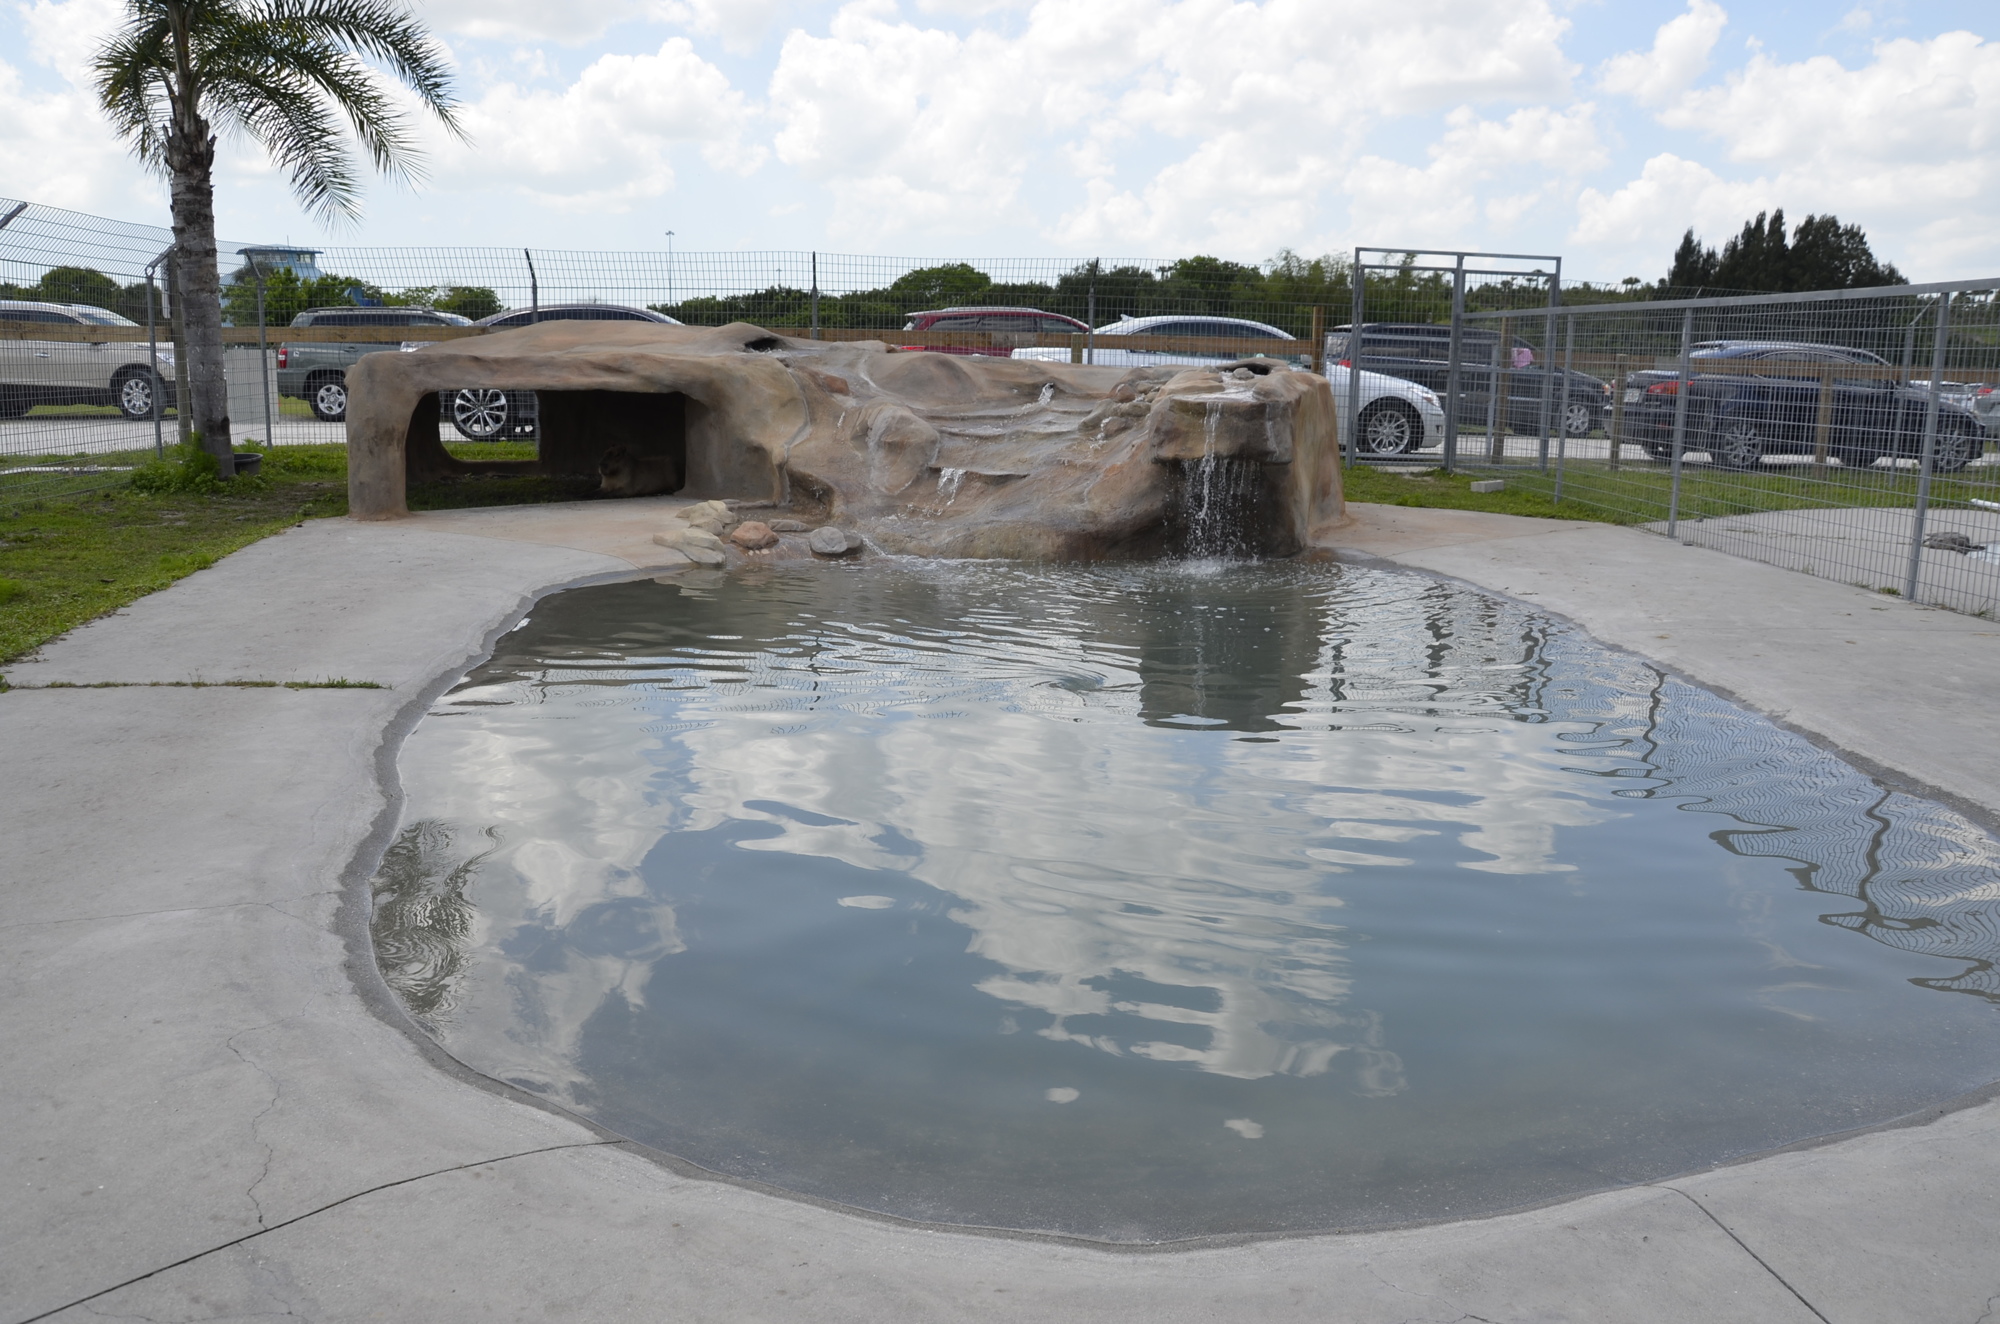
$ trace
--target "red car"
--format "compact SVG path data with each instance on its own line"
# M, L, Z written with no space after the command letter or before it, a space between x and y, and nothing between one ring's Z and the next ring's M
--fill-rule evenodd
M1015 348L1034 346L1037 336L1082 334L1091 330L1083 321L1030 308L1010 307L961 307L913 313L902 330L938 332L975 332L985 335L986 343L976 346L903 346L907 349L930 349L951 354L1002 357L1009 357Z

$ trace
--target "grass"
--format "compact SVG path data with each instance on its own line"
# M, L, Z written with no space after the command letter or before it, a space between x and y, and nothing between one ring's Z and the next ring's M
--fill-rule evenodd
M1627 458L1615 471L1602 459L1568 462L1560 507L1551 501L1555 476L1519 462L1496 468L1473 468L1449 475L1436 471L1414 477L1369 466L1350 466L1344 471L1345 495L1350 501L1634 524L1667 519L1673 480L1667 464ZM1880 507L1909 509L1915 502L1918 479L1914 469L1880 465L1861 470L1800 464L1748 472L1719 469L1696 457L1684 462L1679 507L1680 518L1694 520L1769 511ZM1972 477L1934 476L1929 494L1932 508L1965 507L1971 499L2000 500L2000 472L1971 470ZM1508 484L1500 493L1480 494L1468 490L1472 480L1500 477Z
M1470 490L1471 482L1491 475L1461 472L1448 475L1440 470L1406 474L1369 465L1353 465L1343 470L1343 493L1346 501L1409 507L1473 510L1532 517L1621 522L1616 516L1595 507L1569 501L1554 505L1547 495L1511 484L1498 493L1476 493Z
M78 497L22 493L10 505L5 480L0 480L0 665L17 659L59 635L159 590L254 542L310 519L346 514L346 452L342 445L267 448L260 477L237 480L215 495L139 492L120 474L116 485ZM596 487L595 479L480 476L412 486L408 501L414 511L580 499ZM533 442L447 446L463 458L533 459ZM36 457L36 463L144 464L151 450L123 455Z

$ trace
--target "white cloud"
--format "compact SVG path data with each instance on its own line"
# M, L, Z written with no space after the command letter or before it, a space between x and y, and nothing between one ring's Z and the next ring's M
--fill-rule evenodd
M505 41L536 40L575 45L601 38L610 28L627 23L666 24L681 27L700 35L718 37L732 53L752 51L788 14L805 7L805 0L594 0L588 4L553 3L549 0L422 0L419 7L423 19L437 30L480 40Z
M1714 46L1728 20L1726 12L1711 0L1689 0L1688 11L1662 25L1656 32L1653 46L1649 52L1629 52L1612 58L1600 69L1599 84L1606 92L1629 96L1643 104L1654 105L1664 102L1693 83L1706 70Z
M1810 212L1833 212L1867 227L1876 249L1910 273L1941 278L2000 260L2000 246L1982 219L2000 207L2000 47L1966 31L1878 43L1869 62L1853 70L1824 55L1787 64L1760 52L1716 86L1682 91L1659 110L1661 125L1721 144L1725 159L1756 171L1753 177L1727 180L1716 170L1673 153L1653 157L1636 180L1607 195L1586 189L1579 200L1575 237L1584 243L1611 242L1649 232L1654 243L1692 224L1717 238L1758 210L1781 205L1795 220Z
M1568 239L1597 253L1618 258L1627 265L1620 274L1640 274L1644 278L1663 273L1674 245L1688 226L1717 242L1758 210L1769 208L1768 180L1728 181L1703 164L1664 152L1647 161L1638 178L1608 193L1586 187L1576 201L1576 221Z
M501 83L467 106L463 118L473 140L472 147L437 150L436 178L448 186L522 191L557 209L573 211L623 208L674 187L673 153L694 146L714 169L743 175L758 169L768 154L762 147L743 141L754 110L717 67L700 58L686 38L672 38L651 55L606 55L591 63L573 84L557 93Z
M1574 71L1559 49L1566 23L1540 0L1499 10L1455 0L1414 0L1391 13L1347 11L1312 0L1271 0L1261 6L1205 0L1105 0L1085 7L1040 0L1015 24L958 31L912 23L890 0L858 0L837 12L823 37L796 30L785 42L770 87L778 157L834 194L834 231L860 240L925 227L988 228L998 219L1036 226L1063 244L1172 248L1223 246L1268 251L1319 226L1319 195L1335 181L1356 130L1388 114L1437 111L1462 101L1563 95ZM1048 175L1085 178L1084 199L1051 224L1023 202L1024 190ZM1141 178L1118 179L1120 161L1152 159Z
M1609 158L1595 124L1595 106L1586 102L1564 111L1550 106L1523 107L1500 121L1483 119L1464 106L1448 115L1446 135L1429 149L1430 165L1421 168L1371 155L1362 157L1344 177L1357 228L1373 227L1386 238L1450 247L1479 229L1510 232L1537 207L1568 198L1565 183L1606 165ZM1492 194L1478 186L1495 184L1500 191Z

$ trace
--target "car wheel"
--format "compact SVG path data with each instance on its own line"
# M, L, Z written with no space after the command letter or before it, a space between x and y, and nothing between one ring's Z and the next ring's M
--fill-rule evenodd
M125 370L113 383L114 400L122 415L129 420L143 420L152 418L156 380L148 369Z
M507 431L511 418L510 402L505 392L488 388L468 388L452 393L450 408L453 427L466 439L480 442L496 440Z
M1588 403L1581 401L1571 401L1563 408L1561 425L1566 436L1572 439L1586 438L1598 425L1597 412Z
M1932 473L1955 473L1964 469L1976 455L1981 448L1968 433L1954 429L1950 430L1940 429L1935 440L1933 452Z
M1417 410L1405 401L1386 399L1377 401L1362 412L1358 434L1359 452L1364 455L1384 456L1404 454L1419 447L1422 436L1422 422Z
M1708 440L1706 445L1712 465L1735 470L1755 469L1761 462L1765 449L1763 437L1756 423L1747 418L1731 418L1724 421Z
M337 422L344 420L347 407L347 393L343 377L332 377L319 380L310 386L308 400L315 417L322 421Z

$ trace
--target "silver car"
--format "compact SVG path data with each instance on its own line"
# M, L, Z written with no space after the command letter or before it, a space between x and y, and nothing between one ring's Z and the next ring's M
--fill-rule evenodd
M24 323L29 338L36 324L64 328L72 334L60 339L0 338L0 419L20 418L38 404L113 404L129 419L151 418L156 384L149 362L149 346L142 341L88 339L92 328L137 329L137 324L109 310L86 305L0 300L0 325ZM162 407L172 405L173 352L163 344L159 350Z

